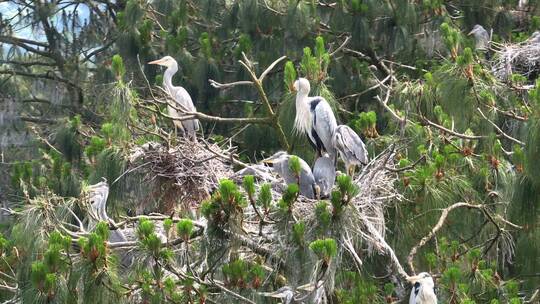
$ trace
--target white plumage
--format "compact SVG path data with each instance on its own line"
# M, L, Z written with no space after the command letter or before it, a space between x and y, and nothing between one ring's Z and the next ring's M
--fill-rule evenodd
M170 56L166 56L161 59L149 62L149 64L155 64L167 67L163 79L163 83L166 91L176 103L175 107L181 109L185 109L186 112L196 112L196 109L188 92L182 86L174 86L172 83L172 78L178 70L178 65L175 59ZM184 135L196 141L196 133L199 129L199 122L196 118L182 121L176 120L173 121L176 128L180 129ZM169 105L167 108L169 116L179 118L183 116L179 112L179 111Z
M310 84L308 80L304 78L299 78L294 84L294 88L297 92L296 101L296 114L294 126L295 130L300 133L305 133L308 137L311 143L321 157L324 150L329 154L331 159L335 159L335 151L332 145L332 135L337 125L336 119L332 110L329 104L324 98L319 96L313 97L308 97L310 90Z
M437 298L434 291L434 282L430 274L425 272L422 272L416 276L410 277L406 279L413 284L409 301L409 304L437 304Z

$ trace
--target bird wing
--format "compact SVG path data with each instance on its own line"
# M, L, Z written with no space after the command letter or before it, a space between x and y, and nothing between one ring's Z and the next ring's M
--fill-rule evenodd
M367 164L369 160L368 159L368 153L364 143L363 142L356 132L346 125L342 125L337 128L333 138L333 144L337 150L344 154L348 160L349 159L353 158L354 160L363 164Z
M176 102L178 107L182 109L186 109L186 111L191 112L196 112L196 109L191 98L190 94L182 87L174 87L173 92L171 92L171 95ZM195 131L199 131L199 122L196 118L191 120L186 120L181 122L183 126L190 135L194 135Z
M319 97L311 97L308 102L312 116L312 129L316 134L315 138L319 137L318 138L323 145L325 150L329 153L331 157L336 154L335 153L332 143L332 136L337 126L336 119L332 110L330 106L326 100L322 97L318 96Z
M321 187L321 193L325 195L329 193L335 181L336 174L334 165L332 160L328 157L319 157L316 161L313 168L313 175L317 184Z

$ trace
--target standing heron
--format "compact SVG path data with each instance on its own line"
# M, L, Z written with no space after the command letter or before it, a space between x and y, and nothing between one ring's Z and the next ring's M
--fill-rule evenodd
M473 28L468 34L468 36L473 35L475 39L475 49L481 51L485 52L488 51L490 42L490 34L486 31L484 27L478 24L476 24Z
M323 156L318 158L315 163L313 167L313 173L315 181L320 189L320 198L324 198L329 197L332 189L334 185L336 177L336 172L333 158L332 160L326 152Z
M326 151L330 156L331 159L335 159L335 151L331 143L334 130L337 126L336 118L328 102L322 96L308 97L310 90L310 84L308 80L304 78L299 78L294 84L294 89L297 93L296 98L296 114L294 127L297 132L307 134L311 144L316 150L319 157Z
M289 165L289 162L292 156L283 151L281 151L262 161L266 163L272 164L274 171L284 179L286 184L294 184L298 183L297 176L291 169ZM299 186L300 194L308 198L312 199L316 197L320 191L318 186L315 181L311 168L302 158L298 158L301 166L299 177Z
M409 304L437 304L437 298L434 291L434 282L430 274L425 272L423 272L415 276L409 277L406 279L413 284L409 301Z
M347 172L352 178L354 172L355 166L360 164L365 165L369 162L368 153L364 143L363 142L356 132L346 125L341 125L336 128L332 138L332 145L338 152L345 164Z
M147 64L154 64L167 67L167 68L164 74L163 81L166 92L171 96L175 103L176 108L184 109L187 112L196 112L196 109L188 92L182 86L174 86L172 83L172 78L178 70L178 65L175 59L170 56L166 56L161 59L149 62ZM185 136L196 141L196 133L199 129L199 121L196 119L190 119L186 120L173 120L176 129L180 129ZM181 116L177 110L170 105L167 107L169 116L176 118L180 118Z

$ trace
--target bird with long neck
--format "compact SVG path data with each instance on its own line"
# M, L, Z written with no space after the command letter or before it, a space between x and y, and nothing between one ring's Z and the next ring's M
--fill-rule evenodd
M166 56L161 59L149 62L148 64L155 64L167 67L163 78L163 82L165 90L175 102L175 107L181 110L180 112L196 112L196 109L188 92L182 86L173 86L172 79L178 70L178 63L170 56ZM196 141L196 133L199 129L199 121L196 119L190 119L186 120L174 120L175 130L180 129L184 135ZM180 118L184 116L180 114L178 110L173 107L169 104L167 108L169 116L176 118Z
M332 144L332 136L337 124L334 114L328 102L322 96L309 97L310 88L310 84L308 80L304 78L299 78L294 84L293 88L297 92L296 99L296 113L294 125L295 132L304 133L308 136L310 142L316 151L318 157L322 156L324 151L328 152L331 159L335 160L335 150Z

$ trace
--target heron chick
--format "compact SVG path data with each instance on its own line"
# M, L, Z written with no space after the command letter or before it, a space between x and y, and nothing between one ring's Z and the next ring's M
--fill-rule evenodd
M291 169L289 165L289 161L293 156L284 151L279 151L270 157L262 161L265 163L271 164L275 172L284 179L286 184L294 184L298 183L297 176ZM302 159L298 158L300 163L301 169L298 177L300 194L308 198L312 199L319 195L320 189L316 183L310 166Z
M313 167L313 174L316 182L320 189L320 197L316 198L325 198L329 197L335 182L336 176L336 172L334 162L326 152L323 156L318 158L315 163Z
M369 161L368 152L364 143L356 132L346 125L341 125L336 128L332 138L332 143L334 147L338 152L346 167L347 172L352 178L356 165L366 165Z
M163 83L166 91L175 102L175 107L187 112L196 112L196 109L188 92L182 86L174 86L172 83L172 79L174 75L178 70L178 65L175 59L170 56L166 56L161 59L149 62L148 63L167 67L163 77ZM188 119L186 120L172 120L175 126L175 130L178 129L189 139L196 141L196 133L199 129L199 121L196 119ZM167 107L169 116L176 118L180 118L183 116L173 107L168 102L168 107Z

